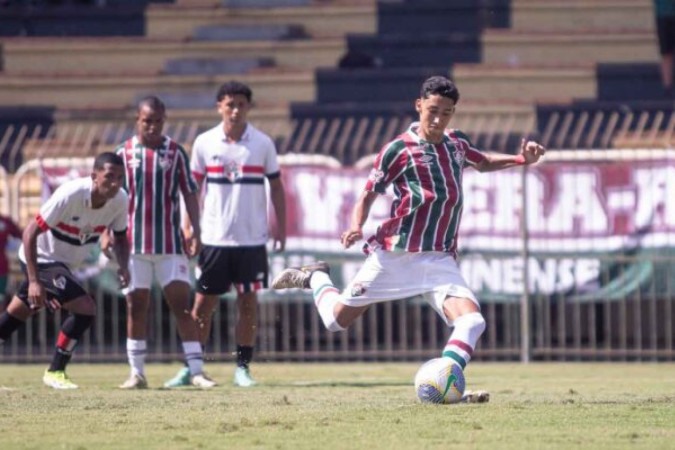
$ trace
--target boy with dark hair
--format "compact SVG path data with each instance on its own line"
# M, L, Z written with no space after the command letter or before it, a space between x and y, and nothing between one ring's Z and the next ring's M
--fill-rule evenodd
M352 212L351 225L341 236L341 242L346 249L364 237L362 230L374 200L393 184L396 197L391 215L368 240L364 249L368 256L363 266L348 286L341 293L334 285L329 275L328 264L321 262L304 267L284 269L271 283L274 289L297 288L312 289L317 310L326 328L331 331L344 331L374 303L403 299L421 295L453 330L442 354L464 368L470 359L477 343L486 326L476 297L463 278L456 260L458 231L464 201L461 184L464 167L469 166L481 172L499 170L519 165L535 163L545 152L545 148L533 141L522 141L519 155L483 153L474 147L467 136L458 130L446 129L454 113L460 95L453 82L446 78L436 76L425 80L415 106L420 120L411 124L407 130L381 149L365 186ZM469 393L466 401L486 401L489 397L486 392Z
M42 206L35 220L26 227L19 255L26 278L4 313L0 317L0 343L4 341L29 318L46 307L52 311L62 308L70 313L61 326L53 359L42 380L45 384L55 389L75 389L79 387L66 375L66 367L78 342L93 323L96 312L95 302L74 276L71 270L83 262L106 229L111 229L117 238L113 250L119 264L118 274L121 286L125 287L129 281L128 259L129 247L126 237L128 199L126 192L120 189L123 183L124 170L122 160L112 152L101 154L95 159L92 176L72 180L60 186Z

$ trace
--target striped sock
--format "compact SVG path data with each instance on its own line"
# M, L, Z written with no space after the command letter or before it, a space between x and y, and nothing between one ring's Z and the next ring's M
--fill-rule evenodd
M470 360L478 340L485 329L485 321L480 313L469 313L461 316L454 320L454 329L443 351L442 356L452 358L463 370Z

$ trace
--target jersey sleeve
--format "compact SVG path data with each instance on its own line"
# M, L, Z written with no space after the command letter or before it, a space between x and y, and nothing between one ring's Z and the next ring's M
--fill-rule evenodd
M269 179L279 178L280 174L280 166L279 166L276 148L272 140L268 137L265 142L266 142L265 149L266 149L264 167L265 176Z
M118 199L116 203L116 209L115 214L111 223L110 227L115 234L118 235L125 233L127 229L128 221L128 213L129 201L128 196L126 192L122 190L118 194Z
M190 169L190 161L186 151L182 146L178 145L177 148L177 161L178 167L177 167L180 189L184 196L198 191L198 186L195 180Z
M475 147L468 136L462 132L458 130L453 130L452 134L459 142L463 149L465 153L465 162L464 166L475 166L480 163L484 161L486 157L480 150Z
M385 193L387 187L404 173L408 163L408 154L405 150L405 143L401 140L396 140L386 145L381 149L376 158L372 169L366 183L365 190L381 194Z
M190 159L190 169L191 173L196 180L196 181L200 181L205 177L207 172L206 170L205 153L205 149L203 144L204 140L203 135L198 135L193 144L192 151Z

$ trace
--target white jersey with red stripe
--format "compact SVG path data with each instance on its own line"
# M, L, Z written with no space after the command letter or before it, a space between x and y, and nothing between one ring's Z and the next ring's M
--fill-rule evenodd
M245 132L237 143L228 142L222 121L219 125L199 135L194 142L191 159L191 170L197 180L204 181L203 190L203 207L201 217L201 239L204 244L215 246L249 246L264 245L268 239L267 202L267 192L265 186L265 178L272 179L279 177L280 172L275 145L270 137L248 123Z
M93 246L97 244L102 233L109 227L116 233L125 233L127 226L128 195L124 190L120 189L116 196L105 203L102 207L94 209L91 205L91 194L94 181L89 177L83 177L65 183L56 189L52 195L42 206L36 218L37 224L43 232L37 237L37 263L61 262L71 267L79 266L91 253ZM23 244L18 251L20 260L26 263Z

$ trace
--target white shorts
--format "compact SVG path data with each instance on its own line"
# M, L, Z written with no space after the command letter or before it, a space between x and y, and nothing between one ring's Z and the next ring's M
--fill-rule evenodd
M191 280L189 270L189 263L186 256L174 254L168 255L156 255L134 254L130 256L129 267L131 275L131 280L129 286L122 291L125 295L137 289L150 289L155 278L162 288L173 281L181 281L190 284Z
M342 303L349 306L365 306L375 303L403 299L419 295L436 310L446 323L450 325L443 311L443 303L448 296L471 299L479 308L479 302L465 281L455 260L450 254L443 252L421 252L417 253L401 252L392 252L376 249L370 254L357 274L342 293Z

